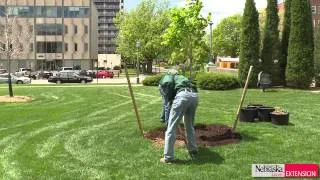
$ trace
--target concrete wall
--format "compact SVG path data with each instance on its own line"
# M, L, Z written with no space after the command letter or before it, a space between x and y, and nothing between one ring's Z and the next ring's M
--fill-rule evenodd
M99 67L106 67L113 68L115 66L120 66L121 64L121 55L117 54L99 54L98 57L98 63Z

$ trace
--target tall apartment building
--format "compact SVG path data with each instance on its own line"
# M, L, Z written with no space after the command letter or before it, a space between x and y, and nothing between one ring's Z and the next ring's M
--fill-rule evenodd
M311 4L312 13L313 25L314 29L315 29L319 26L320 22L320 0L310 0Z
M0 0L0 10L6 12L11 17L16 17L16 21L19 27L24 28L28 28L31 35L28 47L24 47L21 55L13 58L11 65L11 70L15 71L19 68L30 68L34 70L55 70L63 66L79 66L84 69L92 69L97 60L97 11L92 0ZM7 61L5 56L0 56L0 68L7 68ZM1 13L0 21L3 23L6 17ZM0 42L4 42L4 37L0 35Z
M123 9L123 0L94 0L98 13L98 53L101 54L115 54L116 49L115 38L117 34L117 30L115 26L114 19L115 18L117 13L122 9Z
M314 29L316 29L320 23L320 0L310 0L312 13L312 17L313 25ZM284 6L285 0L279 0L278 3L278 5L279 11L284 10Z

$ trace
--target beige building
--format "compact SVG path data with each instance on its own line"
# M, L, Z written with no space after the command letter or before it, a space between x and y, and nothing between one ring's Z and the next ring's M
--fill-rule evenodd
M30 33L29 42L24 43L23 53L17 57L14 57L11 64L11 70L16 71L20 68L30 68L34 70L56 70L60 67L67 66L77 66L83 69L93 69L98 59L97 34L97 11L92 0L0 0L0 12L5 12L12 17L16 17L16 22L19 27L28 29ZM7 62L6 57L2 55L0 58L0 68L7 69ZM5 19L4 13L0 13L0 22L4 23ZM5 38L0 33L0 41L3 42Z
M121 66L121 55L117 54L98 54L98 67L113 68L115 66Z

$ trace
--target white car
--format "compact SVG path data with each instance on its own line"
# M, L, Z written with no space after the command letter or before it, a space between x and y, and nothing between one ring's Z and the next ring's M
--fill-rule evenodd
M19 77L14 75L11 75L11 79L12 83L19 84L27 84L31 83L31 79L27 77L22 77L24 76ZM8 83L8 73L4 73L6 74L0 74L0 83Z

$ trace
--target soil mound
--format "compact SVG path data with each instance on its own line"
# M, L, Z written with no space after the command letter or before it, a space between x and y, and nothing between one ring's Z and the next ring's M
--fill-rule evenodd
M237 143L241 140L241 134L232 132L232 128L228 126L221 124L211 124L209 125L199 124L195 126L197 145L201 147L211 146L215 146L228 144ZM157 146L162 145L164 144L165 128L166 127L160 127L162 128L157 128L146 133L145 137L152 140ZM177 131L176 141L176 145L184 145L185 135L184 128L178 128Z

